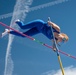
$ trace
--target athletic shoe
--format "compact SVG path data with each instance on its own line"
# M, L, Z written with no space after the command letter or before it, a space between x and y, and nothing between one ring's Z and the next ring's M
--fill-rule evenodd
M24 26L23 22L18 19L18 20L15 21L16 24L20 27L22 27L23 24Z
M2 33L1 37L2 37L6 36L9 32L9 29L4 29L6 30Z
M18 19L14 22L18 24L19 22L20 24L20 20Z

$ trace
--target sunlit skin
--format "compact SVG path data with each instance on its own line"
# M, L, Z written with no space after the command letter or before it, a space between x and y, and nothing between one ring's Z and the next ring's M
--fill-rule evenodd
M63 36L62 35L55 32L54 31L54 36L58 39L57 42L62 42L63 38L65 37ZM67 40L63 41L66 42L66 41Z
M59 42L63 42L63 40L64 36L60 33L61 34L54 32L55 39L56 38L59 40L56 40L57 45L58 43ZM52 26L54 28L59 32L60 32L60 27L54 23L50 21L48 21L48 25ZM53 49L55 52L56 49L54 45L54 41L52 39L53 45ZM65 39L64 42L67 42Z

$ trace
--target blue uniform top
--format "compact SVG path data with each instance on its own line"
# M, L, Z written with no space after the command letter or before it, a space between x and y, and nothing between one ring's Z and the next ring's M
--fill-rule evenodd
M52 38L53 40L53 36L52 31L50 27L47 23L43 23L45 24L42 26L40 31L48 38L51 40ZM61 32L59 32L54 28L53 27L53 32L59 33ZM56 40L58 39L56 38L55 38Z

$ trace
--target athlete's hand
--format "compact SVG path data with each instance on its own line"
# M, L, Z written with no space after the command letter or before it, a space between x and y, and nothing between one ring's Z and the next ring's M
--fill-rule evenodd
M56 48L53 48L54 53L56 50Z
M47 22L49 26L53 26L52 25L51 21L49 21Z

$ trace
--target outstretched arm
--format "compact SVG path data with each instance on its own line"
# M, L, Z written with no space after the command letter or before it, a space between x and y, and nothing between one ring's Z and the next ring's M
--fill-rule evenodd
M48 21L48 25L52 26L54 28L59 32L60 32L60 27L54 23L50 21Z
M56 47L53 39L51 40L52 42L52 46L53 48L52 47L53 51L56 51ZM57 41L56 42L57 44Z

